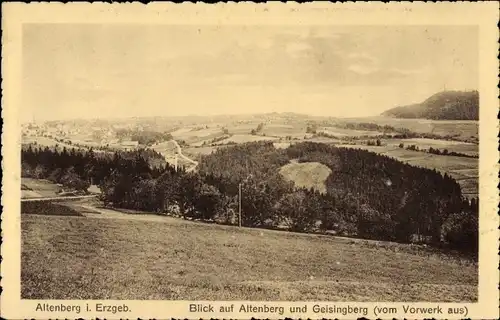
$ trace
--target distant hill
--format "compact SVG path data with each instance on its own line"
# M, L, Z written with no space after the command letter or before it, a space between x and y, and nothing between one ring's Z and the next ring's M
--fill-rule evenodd
M421 118L439 120L479 120L479 95L478 91L470 91L466 92L462 91L444 91L433 95L421 103L398 107L384 111L381 115L386 116L400 118Z

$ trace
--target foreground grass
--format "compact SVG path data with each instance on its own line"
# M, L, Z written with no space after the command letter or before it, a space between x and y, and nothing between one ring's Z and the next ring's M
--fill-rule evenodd
M238 300L319 300L344 301L477 301L477 265L468 261L453 259L445 255L398 244L369 242L321 236L203 224L167 218L163 222L114 219L99 219L84 217L69 217L22 215L22 299L109 299Z

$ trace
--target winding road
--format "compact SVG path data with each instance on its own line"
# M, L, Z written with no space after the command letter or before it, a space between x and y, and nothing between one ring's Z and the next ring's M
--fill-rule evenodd
M194 170L198 166L198 162L189 158L182 153L182 149L178 142L177 141L172 139L173 140L169 140L169 142L173 142L175 145L177 149L177 153L180 157L189 162L193 165L186 170L186 172L190 172ZM165 157L166 161L168 157L166 155ZM153 145L151 148L152 148L155 146Z

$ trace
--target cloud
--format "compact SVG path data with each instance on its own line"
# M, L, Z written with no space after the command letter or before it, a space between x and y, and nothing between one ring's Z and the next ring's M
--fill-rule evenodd
M297 58L297 57L301 57L303 53L308 51L312 48L306 43L302 42L291 42L286 45L286 53L292 57Z
M475 33L450 27L431 28L428 33L442 40L438 42L429 40L422 27L288 26L221 27L205 26L107 26L98 27L56 25L44 26L32 27L23 37L23 90L28 93L23 98L23 104L40 113L72 113L63 108L82 108L81 112L94 114L128 112L137 106L146 106L140 112L151 110L162 112L168 106L182 106L174 110L181 112L195 112L197 108L211 108L221 112L242 104L239 108L279 108L296 111L337 108L336 115L345 104L345 112L356 111L362 104L368 108L407 103L433 93L443 87L474 88L477 79L477 50L474 46Z
M349 70L358 74L363 75L371 74L377 71L379 69L374 67L368 66L365 65L365 66L357 64L353 64L348 67L348 71Z
M378 59L371 55L365 52L352 52L347 55L347 58L351 59L352 61L361 62L359 63L373 64L373 65L378 63Z

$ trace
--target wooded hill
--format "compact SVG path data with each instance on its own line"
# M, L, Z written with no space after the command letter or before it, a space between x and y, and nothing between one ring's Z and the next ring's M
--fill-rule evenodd
M101 187L103 203L115 207L165 213L176 211L185 218L232 224L238 208L238 184L242 184L242 225L248 227L284 229L297 232L318 232L333 231L337 234L377 240L386 240L407 243L414 242L415 235L425 238L426 243L438 247L447 246L476 256L478 240L478 200L469 201L463 198L460 187L455 180L436 171L412 166L388 157L361 149L339 148L327 144L307 142L294 144L286 149L276 149L271 142L253 142L220 149L210 155L202 156L198 173L177 172L170 167L151 168L140 153L128 159L117 153L113 156L98 158L91 152L80 151L60 152L48 149L24 148L22 155L22 175L49 179L56 182L69 175L77 175L85 181L91 179ZM303 188L294 188L293 183L285 180L280 173L280 168L291 161L320 163L332 170L326 181L326 194Z
M444 91L433 95L423 102L406 106L401 106L390 109L381 114L385 116L400 118L420 118L438 120L479 120L479 91Z

